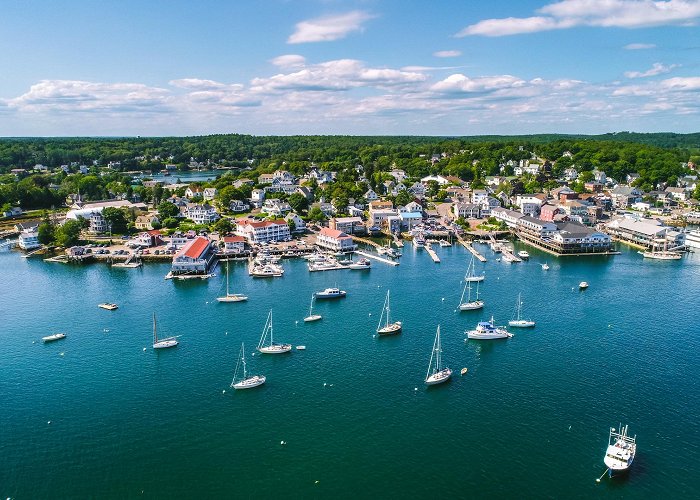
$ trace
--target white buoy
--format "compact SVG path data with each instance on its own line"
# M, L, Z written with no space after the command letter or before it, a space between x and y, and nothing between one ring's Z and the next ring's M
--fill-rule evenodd
M573 426L569 425L569 430L571 430L571 427Z
M330 387L333 387L333 384L330 384Z
M298 320L297 321L296 319L295 324L298 324Z
M324 384L324 387L328 384L324 382L323 386Z
M280 445L286 445L286 442L282 440L281 442L280 440Z
M48 424L50 425L51 423L50 419L47 423Z
M222 390L222 394L225 394L226 390L224 390L226 389Z
M145 352L147 348L145 347L143 347L143 351Z
M64 356L65 354L65 352L61 352L60 355L60 356Z
M415 386L414 391L418 391L418 388L416 387Z
M440 300L444 301L446 299L444 297Z

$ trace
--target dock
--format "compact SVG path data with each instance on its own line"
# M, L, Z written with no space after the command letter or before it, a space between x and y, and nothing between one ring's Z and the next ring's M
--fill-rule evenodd
M430 243L426 243L425 248L428 253L432 259L435 263L440 263L440 260L436 253L432 248L431 244Z
M468 242L461 238L458 238L459 243L460 243L481 262L487 262L487 259L482 255L475 249L474 248L470 242Z
M504 249L502 252L502 259L507 262L513 263L514 262L522 262L521 258Z
M399 262L384 258L379 256L375 254L368 253L360 250L355 250L355 253L364 257L372 259L394 266L398 266Z

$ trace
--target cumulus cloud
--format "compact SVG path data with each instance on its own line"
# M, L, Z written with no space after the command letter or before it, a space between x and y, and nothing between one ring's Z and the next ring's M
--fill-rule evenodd
M642 43L632 43L625 45L623 48L626 50L644 50L656 48L656 44Z
M646 71L642 72L632 71L628 71L624 73L625 77L632 79L637 78L644 78L658 75L668 73L679 65L674 64L667 66L657 62L653 64L652 68Z
M457 57L461 55L461 51L457 50L444 50L440 51L433 52L433 56L440 58L446 58Z
M536 11L537 16L522 18L511 17L507 18L487 19L468 26L456 34L457 37L477 35L494 37L569 28L580 26L635 28L666 25L694 25L700 15L700 1L696 0L563 0L546 5Z
M162 111L170 92L166 89L135 83L99 83L71 80L44 80L31 86L28 92L16 98L8 100L8 105L14 108L29 111L45 110L78 112L103 111Z
M224 88L227 86L222 83L210 80L193 78L186 78L184 79L171 80L169 84L175 87L192 90L211 90Z
M289 54L287 55L282 55L274 58L270 61L272 64L281 68L291 68L302 67L306 64L306 60L302 55Z
M445 93L453 93L468 94L481 93L508 88L522 87L527 82L516 77L509 75L490 76L471 78L462 74L454 74L432 85L431 90L436 92Z
M362 30L364 23L376 16L364 11L357 10L342 14L326 16L321 17L300 22L296 24L294 33L288 38L287 43L291 44L332 41L344 38L349 34L353 32Z
M268 78L255 78L251 83L251 89L257 92L284 91L291 90L327 91L344 91L359 87L390 87L426 81L427 76L421 73L387 68L371 68L364 65L361 61L349 59L341 59L308 66L295 72L278 74Z

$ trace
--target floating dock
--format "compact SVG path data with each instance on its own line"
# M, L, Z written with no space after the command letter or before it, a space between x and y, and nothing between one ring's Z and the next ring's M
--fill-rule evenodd
M440 260L436 253L432 248L431 244L430 243L426 243L425 248L428 253L432 259L435 263L440 263Z
M519 257L504 249L502 253L502 259L507 262L511 263L516 262L522 262L522 259Z
M355 253L364 257L380 261L381 262L394 266L398 266L400 262L393 261L389 259L384 258L377 255L358 250L356 250Z
M461 238L458 238L459 243L460 243L481 262L487 262L487 259L483 256L475 249L473 248L472 244L466 241Z

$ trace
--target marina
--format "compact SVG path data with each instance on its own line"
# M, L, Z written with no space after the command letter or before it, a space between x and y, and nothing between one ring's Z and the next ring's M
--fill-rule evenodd
M302 495L342 495L337 485L364 474L372 491L380 491L386 481L373 475L376 467L360 462L329 467L330 458L340 448L353 457L369 453L389 466L382 470L396 478L398 495L427 497L432 493L431 480L438 468L447 493L458 497L466 485L480 495L504 496L515 487L526 496L617 496L621 485L630 496L658 497L695 491L696 452L690 439L670 441L655 437L665 435L690 436L698 427L683 401L700 397L691 376L698 359L693 319L675 299L667 284L695 295L700 291L700 253L633 273L644 257L629 249L612 259L602 256L584 260L558 259L531 249L530 265L504 266L492 260L484 266L488 278L480 284L487 300L484 310L457 314L458 285L472 255L460 245L441 249L440 267L420 252L405 251L400 267L377 265L369 272L342 272L343 300L317 301L311 313L323 315L323 320L305 325L311 294L334 284L332 275L309 273L304 259L284 260L285 279L257 281L246 275L246 262L230 262L231 288L250 300L229 308L214 301L225 288L225 269L210 279L163 283L168 263L146 263L138 273L126 273L103 266L54 266L39 259L21 259L15 252L0 253L7 279L21 285L3 292L2 301L14 304L6 318L2 390L8 410L3 414L4 448L13 449L0 476L8 497L78 496L97 487L98 482L78 479L107 468L111 475L98 484L115 495L140 492L145 481L159 492L177 494L167 478L144 473L142 464L162 463L161 449L169 449L168 470L185 478L190 493L224 491L237 497L277 495L290 488ZM622 418L644 440L643 459L623 477L593 482L604 471L605 428ZM464 331L492 316L507 323L518 292L538 326L506 341L465 341ZM438 321L441 327L442 365L467 374L428 390L424 381ZM275 340L290 343L293 354L263 357L255 351L267 313L274 306ZM158 304L157 315L164 335L187 332L178 348L153 351L148 344L151 311L143 308L145 302ZM267 382L251 391L233 391L229 383L243 341L249 374L265 374ZM50 469L70 448L90 445L90 460L49 472L50 486L31 481L31 470ZM389 287L392 319L402 321L404 333L372 341ZM62 293L75 285L119 302L119 310L111 313L83 305L84 298ZM507 488L496 470L465 470L463 463L492 462L505 455L513 456ZM438 411L444 416L445 429L417 433L409 448L403 447L415 424ZM531 461L568 463L553 486L550 478L533 479ZM382 431L368 443L357 440L356 421L373 421ZM677 319L675 331L663 333L652 309L665 309ZM257 479L257 467L275 468L285 488ZM26 323L23 313L42 297L64 296L37 309L35 322ZM46 330L68 332L68 338L52 346L39 343ZM673 452L690 466L682 478L665 460ZM566 449L544 438L552 431L569 439ZM507 443L484 434L482 422L489 421ZM229 454L248 454L252 463L226 464ZM153 416L174 435L152 432ZM19 417L20 401L32 408L28 421ZM592 284L585 294L571 289L584 279ZM436 453L434 467L423 470L428 452ZM659 349L675 360L672 367L658 358ZM475 242L474 247L489 257L488 246ZM35 383L30 372L50 374ZM630 388L630 377L647 382ZM653 302L656 308L639 308L637 304ZM197 426L181 420L184 411ZM310 407L309 397L324 402ZM225 465L212 471L211 462ZM401 465L390 460L399 453Z

